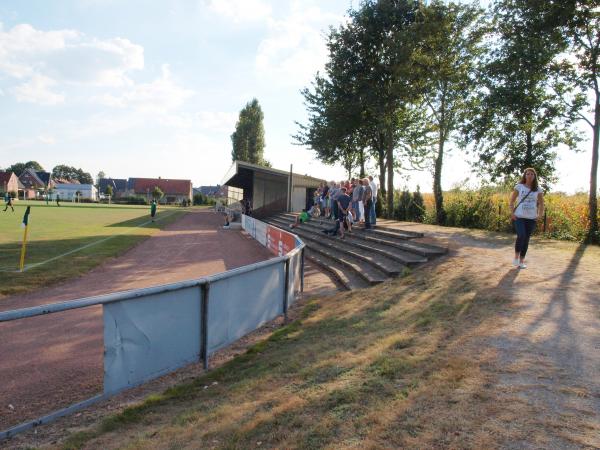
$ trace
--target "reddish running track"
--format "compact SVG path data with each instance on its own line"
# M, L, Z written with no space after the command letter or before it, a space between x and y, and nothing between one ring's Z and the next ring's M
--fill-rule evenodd
M0 431L101 393L103 374L102 308L98 306L0 324ZM222 215L205 210L191 212L120 257L106 262L87 274L74 280L42 290L0 300L0 310L8 310L86 297L197 278L271 258L272 254L249 236L238 231L222 229ZM54 264L69 264L69 258L65 257Z

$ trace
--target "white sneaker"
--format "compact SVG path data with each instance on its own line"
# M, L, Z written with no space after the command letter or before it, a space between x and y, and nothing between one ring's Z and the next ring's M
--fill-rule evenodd
M522 269L526 269L527 267L527 266L524 262L520 262L522 263L519 263L519 268Z
M519 260L518 258L514 258L512 262L512 265L516 267L519 266Z

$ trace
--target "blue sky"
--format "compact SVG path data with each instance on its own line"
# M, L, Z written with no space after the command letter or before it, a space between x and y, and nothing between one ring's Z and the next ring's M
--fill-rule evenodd
M351 0L272 0L177 0L173 1L61 0L3 0L0 4L0 168L18 161L37 160L48 170L59 163L83 168L94 176L101 170L113 177L154 177L191 179L195 186L219 183L231 163L231 136L240 109L255 96L259 100L265 115L266 145L265 156L276 168L287 170L292 163L295 171L329 179L345 178L341 167L328 167L314 159L312 151L292 145L291 135L298 131L294 121L305 122L306 116L300 91L326 62L325 34L329 26L337 26L345 19ZM590 152L577 154L561 151L558 165L561 181L555 188L568 191L588 190ZM447 189L471 176L469 158L456 150L449 155L444 170L443 187ZM414 173L398 178L397 185L431 191L431 174Z

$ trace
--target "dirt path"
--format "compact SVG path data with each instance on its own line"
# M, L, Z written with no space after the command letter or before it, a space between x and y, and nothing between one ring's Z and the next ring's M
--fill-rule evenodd
M512 422L511 427L497 430L511 448L600 448L600 248L565 242L533 239L527 257L528 269L521 270L511 267L514 239L508 235L397 222L399 228L424 232L430 239L447 243L455 268L471 275L488 294L508 297L508 305L493 327L478 330L466 338L460 351L464 355L467 350L474 359L485 360L484 368L495 376L496 384L489 389L494 402L502 406L498 413L499 422Z
M102 387L102 307L92 307L59 314L0 324L0 429L7 428L101 393ZM121 256L106 263L78 279L39 291L3 299L0 303L0 310L7 310L186 280L217 273L237 267L271 258L272 254L251 237L236 230L222 230L222 216L209 211L193 211L154 236ZM308 288L318 292L327 292L335 287L327 277L314 273ZM306 273L316 272L308 266Z

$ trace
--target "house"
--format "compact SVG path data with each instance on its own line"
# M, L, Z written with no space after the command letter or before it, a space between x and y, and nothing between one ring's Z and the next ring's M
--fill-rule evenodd
M150 201L154 188L157 187L165 194L159 201L161 203L180 203L184 200L188 201L192 201L192 184L191 180L142 178L129 178L126 191L127 195L144 197Z
M125 196L127 189L127 179L102 178L98 180L98 189L99 195L105 195L107 187L111 186L113 190L113 198L117 199Z
M41 198L47 190L52 188L54 183L49 172L40 171L36 171L32 168L28 168L23 171L19 178L19 180L22 185L21 191L23 195L19 195L24 199L32 199Z
M20 187L18 178L14 172L8 172L0 171L0 191L3 196L6 192L17 194Z
M60 196L61 199L66 201L73 200L80 200L84 199L94 201L98 201L98 191L94 185L90 184L77 184L71 183L67 184L61 183L57 183L54 187L54 194Z

